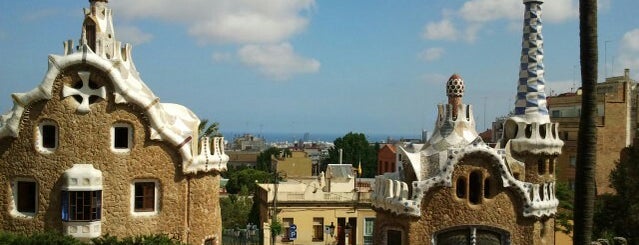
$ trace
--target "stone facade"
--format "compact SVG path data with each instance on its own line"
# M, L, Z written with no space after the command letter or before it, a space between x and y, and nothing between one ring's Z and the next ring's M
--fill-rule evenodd
M199 142L196 129L200 121L190 110L177 105L160 103L141 80L130 58L130 45L120 49L121 44L115 41L110 10L105 1L92 0L90 9L86 10L81 45L74 49L71 42L65 43L65 54L61 56L52 55L49 59L49 69L42 84L29 93L13 95L14 105L13 110L1 117L0 128L0 229L24 233L53 230L85 239L107 234L118 236L165 234L191 244L202 244L208 239L218 244L221 237L221 217L218 199L219 173L225 170L228 158L224 153L222 138L216 138L210 147L208 137ZM149 183L148 188L142 192L138 183ZM124 134L118 134L121 124L125 126ZM42 125L53 126L45 130ZM198 153L198 142L202 144Z
M415 144L398 146L398 171L377 176L371 198L377 217L375 225L375 244L554 244L554 217L559 202L555 196L555 165L563 144L558 134L558 124L550 122L544 90L543 41L541 33L541 0L524 0L525 7L521 60L514 115L504 119L502 136L493 148L485 143L475 130L475 123L471 106L463 104L464 81L458 74L452 75L446 84L447 104L438 106L438 115L432 137L423 145Z
M632 143L638 129L637 120L637 99L636 82L629 77L629 70L626 69L623 76L607 78L605 82L597 84L597 93L598 97L597 106L598 113L596 122L597 130L597 160L596 172L597 194L610 193L614 191L610 186L609 176L619 160L621 151ZM576 93L566 93L548 98L551 120L562 124L559 133L560 137L566 142L557 163L558 179L572 186L574 185L578 135L580 110L581 106L581 91L577 89Z

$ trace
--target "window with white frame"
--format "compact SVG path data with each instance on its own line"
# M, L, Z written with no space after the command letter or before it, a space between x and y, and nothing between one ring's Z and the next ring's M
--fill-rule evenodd
M95 190L91 191L62 191L62 221L79 221L88 222L101 220L101 212L102 190Z
M313 236L312 241L323 241L324 239L324 228L323 230L324 224L324 219L320 217L321 218L316 218L318 217L314 218L313 219Z
M13 195L13 207L12 214L15 216L28 217L32 217L36 215L38 203L37 200L37 195L38 191L37 184L34 180L30 179L21 179L14 180L11 184Z
M375 218L365 218L364 221L364 235L363 233L364 239L364 245L374 245L373 240L374 224Z
M50 153L54 151L58 145L58 129L57 125L54 121L50 120L45 120L40 123L36 132L36 148L42 153Z
M132 192L132 198L131 203L133 215L152 215L157 214L158 210L159 191L159 185L157 180L135 180L131 186Z
M129 152L132 147L133 130L131 125L127 123L115 123L111 129L111 134L112 138L111 142L112 150L115 152Z

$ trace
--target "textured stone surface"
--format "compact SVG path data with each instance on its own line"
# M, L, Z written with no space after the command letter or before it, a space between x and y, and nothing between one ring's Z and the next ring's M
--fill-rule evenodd
M190 185L181 171L182 160L175 147L164 142L150 140L148 123L141 108L127 104L114 104L113 86L106 80L108 76L102 72L85 65L76 65L62 72L55 81L52 99L33 103L23 115L19 139L8 137L0 139L0 183L4 184L0 190L0 229L21 232L32 232L47 229L62 231L60 198L61 180L62 173L76 164L91 164L103 173L102 233L118 236L158 233L166 233L186 241L187 225L191 225L188 241L193 244L201 244L205 237L221 233L221 222L219 213L218 190L219 177L211 173L193 176ZM37 214L32 218L16 218L9 213L12 196L8 182L21 177L36 179L38 187L38 201ZM92 81L107 89L107 98L91 104L89 113L76 113L77 102L71 97L62 98L61 86L70 85L79 80L78 71L90 71ZM158 215L139 217L131 216L131 184L136 179L154 179L160 183ZM53 153L43 154L36 150L35 142L38 125L43 120L53 120L58 126L58 147ZM133 129L133 145L129 153L115 153L111 151L111 128L114 123L129 123Z

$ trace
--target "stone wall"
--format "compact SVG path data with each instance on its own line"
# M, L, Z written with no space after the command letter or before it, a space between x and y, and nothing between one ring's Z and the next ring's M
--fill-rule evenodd
M114 104L113 86L108 80L108 75L87 65L76 65L69 68L58 76L53 87L53 99L40 101L29 106L23 117L19 138L0 138L0 198L0 229L19 232L32 232L47 229L62 231L60 192L62 186L61 177L64 171L76 164L90 164L103 173L102 234L125 236L158 233L165 233L177 238L185 239L186 233L187 182L181 172L181 158L175 147L165 142L150 140L150 132L147 120L141 108L127 104ZM191 241L201 240L209 234L221 234L221 223L217 189L220 177L196 176L191 184L192 209L190 214L195 222ZM107 100L100 99L91 105L91 111L86 114L76 112L77 103L72 97L62 98L62 84L70 85L80 80L77 71L90 71L92 81L101 86L105 86L107 90ZM36 180L38 189L38 203L36 216L32 218L20 218L12 216L9 212L12 198L10 181L20 177L32 178ZM159 212L155 215L136 217L132 215L132 182L137 179L151 179L159 182ZM58 126L58 147L53 153L40 153L34 144L39 123L43 120L53 120ZM111 149L111 128L113 123L129 123L133 127L132 147L128 153L114 153Z

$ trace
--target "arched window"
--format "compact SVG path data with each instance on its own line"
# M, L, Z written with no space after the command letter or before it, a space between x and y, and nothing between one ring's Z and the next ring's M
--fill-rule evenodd
M455 185L456 192L456 196L459 198L465 199L466 197L466 190L467 186L466 183L466 179L463 177L459 177L456 182L456 187Z
M490 177L484 178L483 189L484 198L490 198L492 196L491 185L491 181Z
M545 174L545 162L543 158L539 159L538 160L538 174L541 175Z
M469 180L469 194L468 192L469 201L473 204L479 204L481 201L481 197L483 180L481 171L474 171L470 173Z

